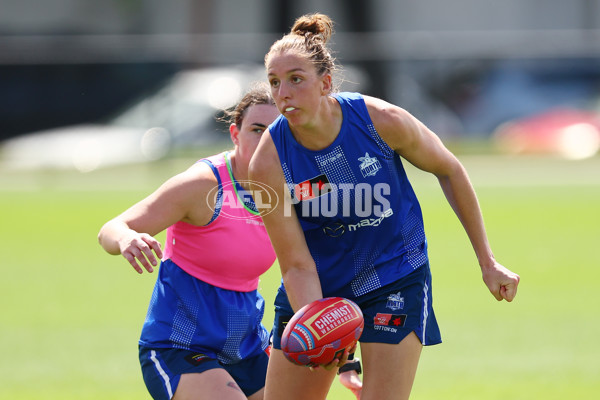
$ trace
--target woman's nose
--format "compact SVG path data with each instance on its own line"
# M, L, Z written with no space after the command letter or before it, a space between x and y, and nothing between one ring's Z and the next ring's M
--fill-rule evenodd
M281 84L279 88L279 93L278 93L280 98L288 98L290 94L290 91L288 86L284 84Z

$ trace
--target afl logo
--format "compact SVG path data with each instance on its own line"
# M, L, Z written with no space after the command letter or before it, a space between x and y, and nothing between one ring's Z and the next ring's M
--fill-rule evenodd
M344 234L346 229L344 224L337 222L335 222L323 227L323 231L325 235L332 237L338 237Z
M207 195L206 201L209 208L215 213L215 208L219 208L219 213L224 217L234 219L251 219L255 216L263 216L272 212L278 204L279 200L277 193L267 185L262 184L254 181L235 181L243 187L252 185L253 190L238 191L237 186L232 182L225 182L212 188ZM246 203L253 202L258 212L247 207ZM247 212L235 212L233 211L246 210Z

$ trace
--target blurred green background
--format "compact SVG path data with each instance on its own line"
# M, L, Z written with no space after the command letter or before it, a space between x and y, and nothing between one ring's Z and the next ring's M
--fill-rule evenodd
M444 198L434 178L410 167L408 171L423 207L432 263L435 310L441 327L444 344L424 349L413 391L413 399L594 399L600 391L599 305L600 257L597 250L600 237L600 157L571 162L556 158L464 154L459 156L469 171L480 200L493 249L499 261L522 276L518 295L514 303L496 302L482 282L476 260L462 228ZM101 169L85 174L73 171L0 171L0 240L2 251L0 294L2 313L0 320L0 399L148 399L137 359L137 340L156 275L152 274L137 275L123 258L105 254L95 239L102 224L155 189L162 181L188 167L195 158L168 158L153 163ZM267 302L265 325L270 327L273 317L272 303L280 275L276 265L262 279L259 287ZM336 381L328 400L354 398Z
M600 173L600 0L561 1L425 0L206 0L202 1L86 0L0 1L0 305L0 399L148 399L137 359L137 341L156 275L137 275L122 258L106 255L95 238L102 224L145 196L196 159L229 145L226 127L214 119L237 100L251 80L265 80L264 55L302 13L325 12L335 20L332 51L342 68L341 89L373 95L405 108L431 128L464 162L478 192L492 246L499 261L522 276L519 292L513 304L499 303L486 291L469 241L433 177L409 167L409 173L423 207L434 281L434 303L445 343L424 350L413 390L413 399L596 399L600 391L599 304ZM262 278L260 288L267 302L265 325L271 327L273 298L280 279L277 264ZM337 381L328 400L354 399Z

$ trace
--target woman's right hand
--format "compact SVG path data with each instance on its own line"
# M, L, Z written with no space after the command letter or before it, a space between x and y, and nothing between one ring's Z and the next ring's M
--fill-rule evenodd
M139 274L143 274L143 270L140 266L140 263L150 274L158 264L158 260L162 259L163 255L160 242L150 235L146 233L141 233L131 230L129 235L124 237L119 240L119 247L122 255L133 267Z

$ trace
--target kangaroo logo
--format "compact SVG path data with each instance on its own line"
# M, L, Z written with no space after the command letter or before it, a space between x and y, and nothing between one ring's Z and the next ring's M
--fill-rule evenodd
M404 307L404 297L401 296L401 292L397 292L399 293L389 295L387 301L386 308L390 308L393 312L394 311L405 308Z
M373 176L381 169L381 165L378 159L374 157L369 156L368 152L366 152L364 157L360 157L357 159L361 162L359 166L363 177Z

